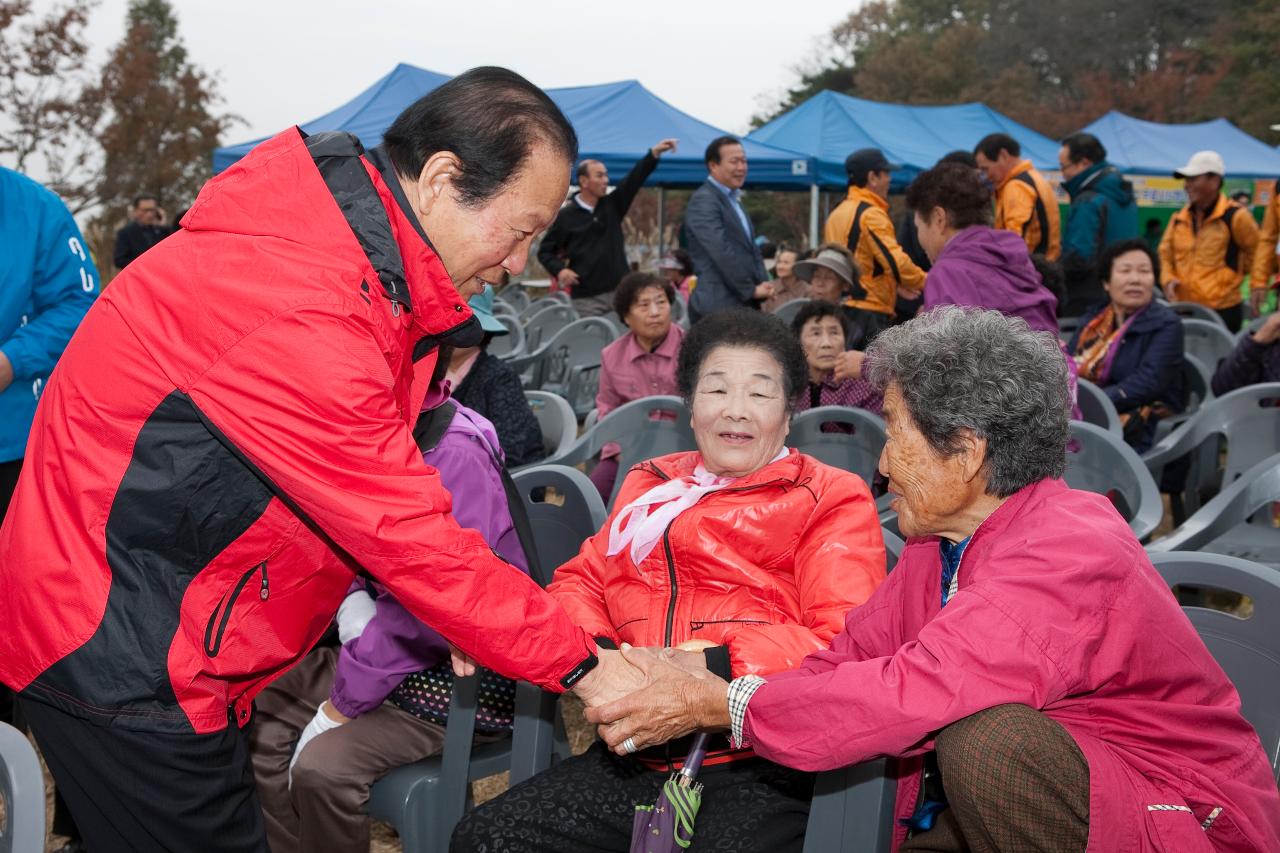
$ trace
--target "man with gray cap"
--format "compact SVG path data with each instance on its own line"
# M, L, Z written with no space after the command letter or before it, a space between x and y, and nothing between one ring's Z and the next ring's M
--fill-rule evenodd
M855 151L847 158L845 164L849 182L847 198L831 213L824 228L824 242L848 246L860 274L847 304L877 317L879 328L868 329L868 339L893 321L897 296L912 300L920 296L927 274L909 258L897 241L894 226L888 214L888 198L891 172L902 167L888 161L880 149L868 148Z
M1231 331L1238 331L1244 317L1239 284L1249 272L1258 239L1258 227L1251 214L1227 198L1222 191L1225 164L1219 152L1197 151L1185 165L1172 174L1184 180L1188 203L1171 218L1159 247L1161 285L1169 301L1195 302L1216 310ZM1253 288L1265 290L1266 281L1256 281Z

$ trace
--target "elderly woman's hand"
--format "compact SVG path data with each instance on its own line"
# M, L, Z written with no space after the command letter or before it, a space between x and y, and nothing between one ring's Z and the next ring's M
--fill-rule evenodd
M646 686L617 701L587 710L585 718L599 726L599 734L612 750L621 755L630 752L622 745L629 737L635 749L664 743L699 729L727 728L730 723L728 712L728 684L702 667L690 665L683 659L691 653L676 649L661 650L623 646L622 653L625 659L645 674Z
M837 355L834 371L834 379L838 381L861 378L863 363L865 359L865 353L857 350L850 350Z

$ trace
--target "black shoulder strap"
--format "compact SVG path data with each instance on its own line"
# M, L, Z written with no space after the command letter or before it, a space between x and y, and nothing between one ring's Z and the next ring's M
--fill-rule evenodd
M1240 262L1239 253L1239 246L1235 239L1232 223L1235 216L1241 208L1232 203L1225 209L1221 218L1227 229L1227 245L1225 255L1225 265L1231 269L1238 271Z
M499 470L514 527L532 577L544 587L551 578L544 577L537 553L536 543L523 499L505 466L495 456L494 461ZM437 446L447 431L457 412L457 404L450 399L432 410L421 413L413 431L416 444L424 454Z
M870 204L866 202L859 202L855 212L846 243L848 249L856 260L858 245L861 237L862 217L866 210L870 208ZM863 300L867 298L868 294L859 277L858 281L854 283L852 295L854 299ZM883 272L878 260L873 260L873 276L878 276Z
M1039 239L1036 245L1032 250L1032 254L1045 254L1048 250L1050 243L1049 224L1047 208L1036 184L1030 173L1024 172L1018 175L1015 179L1027 185L1032 189L1035 200L1035 214L1037 223L1039 227ZM1024 240L1031 221L1029 219L1023 226L1023 234Z

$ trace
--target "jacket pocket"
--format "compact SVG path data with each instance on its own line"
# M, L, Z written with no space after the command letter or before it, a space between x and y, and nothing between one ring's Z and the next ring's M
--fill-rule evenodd
M230 592L224 595L211 614L207 623L204 638L204 651L208 657L213 658L219 654L226 629L235 603L254 577L260 575L258 590L259 599L264 602L269 598L268 561L264 560L244 572Z
M1215 848L1208 838L1206 830L1201 821L1184 801L1176 797L1169 797L1158 802L1146 804L1146 820L1149 837L1155 849L1172 853L1213 853Z

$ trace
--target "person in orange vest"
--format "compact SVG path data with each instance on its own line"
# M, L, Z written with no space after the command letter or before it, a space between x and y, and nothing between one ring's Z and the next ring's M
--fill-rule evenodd
M849 155L845 163L849 183L847 198L832 211L824 227L823 242L847 246L853 256L859 272L852 297L844 305L859 311L865 317L866 343L894 320L896 298L917 299L924 286L926 273L912 261L898 243L893 223L888 213L888 197L892 170L901 169L900 165L890 163L878 148L859 149Z
M1244 318L1240 285L1245 275L1249 274L1258 242L1258 226L1249 212L1227 198L1222 191L1225 164L1219 152L1205 150L1194 153L1187 164L1172 174L1184 180L1188 203L1171 218L1160 244L1161 284L1168 300L1195 302L1216 310L1231 331L1238 331ZM1266 292L1266 277L1256 276L1252 290Z
M1258 316L1261 312L1272 279L1277 270L1277 244L1280 240L1280 192L1273 191L1266 208L1251 266L1251 305L1253 316ZM1276 190L1280 190L1279 182Z
M1060 220L1058 204L1051 185L1033 166L1030 160L1021 158L1021 146L1013 137L1002 133L993 133L983 138L975 148L974 154L979 167L993 184L996 199L995 228L1019 233L1027 244L1030 255L1043 255L1048 261L1056 261L1060 254Z

